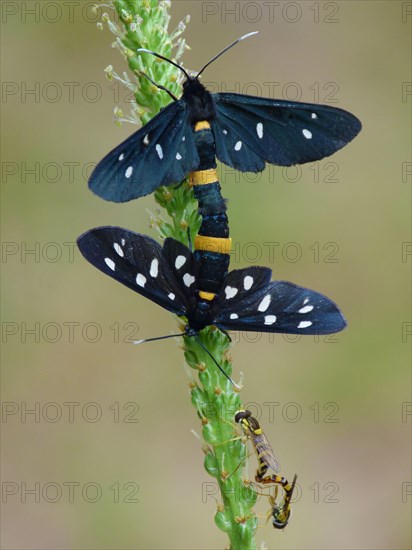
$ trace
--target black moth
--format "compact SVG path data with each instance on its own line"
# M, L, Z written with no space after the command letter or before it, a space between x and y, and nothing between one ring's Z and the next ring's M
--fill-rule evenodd
M77 242L82 255L93 265L104 273L175 314L187 318L186 335L193 336L211 324L223 330L256 331L297 334L325 334L338 332L346 327L346 322L337 306L325 296L314 291L283 281L271 281L271 269L264 267L250 267L229 272L224 281L221 290L211 302L200 297L197 281L200 265L194 254L186 246L172 238L165 239L163 247L150 237L132 232L118 227L99 227L91 230L80 236Z
M191 172L198 168L200 161L193 134L194 125L201 120L210 122L214 139L217 158L223 163L242 172L259 172L265 168L265 163L286 166L316 161L333 154L352 140L360 131L361 123L353 114L338 108L315 104L269 99L233 93L209 93L199 80L199 76L209 64L246 35L221 52L193 78L180 66L186 76L182 97L165 107L156 117L114 149L96 166L89 180L90 189L104 199L116 202L124 202L149 194L160 186L180 182Z

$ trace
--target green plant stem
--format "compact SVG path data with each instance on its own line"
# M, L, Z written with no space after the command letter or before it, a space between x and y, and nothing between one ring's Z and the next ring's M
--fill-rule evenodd
M239 393L221 373L195 337L184 336L182 341L186 363L198 373L198 382L192 376L190 381L191 399L201 420L205 454L205 470L217 480L223 498L215 516L216 525L229 536L231 548L238 550L255 550L254 536L258 522L252 509L257 497L255 492L246 485L242 477L242 468L246 455L246 447L238 436L234 426L234 413L242 408ZM117 79L129 88L133 88L136 101L135 113L143 125L171 101L170 95L156 88L141 72L145 72L155 82L166 87L179 98L181 94L182 73L177 68L150 55L136 52L138 48L146 48L178 61L187 46L182 36L188 18L173 32L168 31L171 1L143 0L112 0L120 23L113 23L106 13L103 18L116 37L116 44L124 55L135 78L133 83L125 77L119 77L110 67L106 70L108 77ZM162 187L155 192L155 200L166 212L171 219L167 222L159 216L152 217L151 222L157 229L162 237L172 237L188 245L188 232L192 243L200 225L197 202L189 185L186 181L177 186ZM227 336L214 327L207 327L199 333L199 339L229 376L233 372L229 354L230 342ZM178 319L184 329L184 320Z

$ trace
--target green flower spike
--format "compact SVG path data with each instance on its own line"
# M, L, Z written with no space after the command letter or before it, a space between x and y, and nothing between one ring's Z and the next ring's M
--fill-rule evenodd
M205 455L204 462L206 471L216 479L221 491L222 499L215 516L215 524L229 536L230 548L238 550L252 550L256 548L254 538L257 525L257 519L252 509L257 497L256 493L245 484L242 475L242 465L247 453L245 445L237 435L233 424L235 412L242 408L239 393L221 373L210 357L195 338L184 336L184 354L187 364L198 373L198 383L192 376L189 383L191 398L201 420L203 438L207 445L202 446ZM143 72L156 83L165 87L178 97L181 96L182 72L169 63L158 60L155 56L136 51L142 47L179 62L183 53L188 47L182 35L189 20L189 16L172 32L168 31L171 2L167 0L112 0L112 5L117 15L118 23L113 22L106 12L101 19L116 37L114 46L120 50L134 76L133 82L125 73L120 77L110 66L105 70L108 78L115 79L123 86L133 91L136 103L129 119L116 107L115 114L116 122L140 120L141 124L145 124L172 100L170 96L153 85ZM156 227L162 237L172 237L188 245L188 232L193 243L200 225L198 206L188 180L178 185L159 188L155 193L155 200L168 214L170 221L164 221L160 215L151 216L151 225ZM199 339L229 376L233 373L229 355L230 343L227 336L214 327L208 327L199 334Z

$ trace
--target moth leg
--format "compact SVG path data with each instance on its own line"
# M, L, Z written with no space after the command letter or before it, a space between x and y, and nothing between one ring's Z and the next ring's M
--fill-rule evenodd
M186 181L186 179L184 179L184 180L177 184L172 188L175 190L179 189Z
M190 227L187 228L187 229L188 247L191 252L193 252L193 245L190 232Z
M219 328L220 331L228 338L229 342L232 342L231 336L230 335L225 329Z

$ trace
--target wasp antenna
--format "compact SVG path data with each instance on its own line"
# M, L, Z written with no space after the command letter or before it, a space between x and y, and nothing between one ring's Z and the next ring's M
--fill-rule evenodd
M221 372L227 379L227 380L239 390L241 390L241 387L236 384L232 379L222 368L216 360L211 353L202 342L198 336L199 335L195 335L195 337L197 341L202 348L211 358L215 364Z
M243 40L249 37L258 33L260 31L253 31L242 36L226 47L210 60L198 73L196 77L197 79L205 69L212 63L222 55L238 43Z
M167 339L175 337L180 337L185 335L187 333L185 332L182 333L169 335L158 337L133 341L132 343L137 345L140 344L148 342L160 340Z
M188 74L183 67L179 65L175 62L151 50L149 50L144 48L140 48L136 50L138 51L136 52L142 52L151 54L158 58L163 60L171 64L182 71L185 75L188 80L190 78Z

